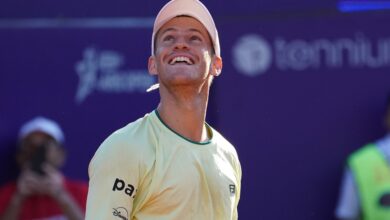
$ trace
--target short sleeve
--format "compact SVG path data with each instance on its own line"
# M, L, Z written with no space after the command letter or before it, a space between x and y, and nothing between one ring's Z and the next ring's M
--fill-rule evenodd
M357 188L351 170L347 167L344 172L342 182L341 181L340 193L337 208L336 206L335 214L338 219L357 219L359 218L360 210L360 206Z
M236 168L237 178L237 183L236 198L234 210L233 215L233 219L236 220L238 219L238 204L240 199L241 191L241 184L242 174L241 165L238 158L237 153L235 158L236 160L236 165L235 163Z
M136 153L129 153L129 145L120 135L111 135L106 141L105 140L96 152L89 165L89 185L86 210L86 220L130 219L130 216L133 209L133 202L137 193L139 178L139 165Z

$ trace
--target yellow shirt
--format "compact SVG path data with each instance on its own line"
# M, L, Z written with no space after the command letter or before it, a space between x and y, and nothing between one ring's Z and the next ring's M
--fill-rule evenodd
M188 219L201 220L229 220L238 218L237 207L240 196L241 169L237 154L233 146L216 131L208 126L212 139L206 143L197 143L188 140L173 131L159 118L158 113L155 111L116 131L103 142L92 159L89 166L89 189L87 203L86 220L184 220Z

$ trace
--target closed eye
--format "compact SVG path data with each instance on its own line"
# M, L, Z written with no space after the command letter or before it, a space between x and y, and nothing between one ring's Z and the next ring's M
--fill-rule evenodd
M190 37L190 40L193 41L202 41L202 38L196 35L194 35Z
M162 40L163 40L163 42L171 41L175 38L171 35L168 35L164 36Z

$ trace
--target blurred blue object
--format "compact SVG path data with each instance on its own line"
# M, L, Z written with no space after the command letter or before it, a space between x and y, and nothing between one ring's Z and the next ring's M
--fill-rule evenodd
M338 7L339 11L344 12L351 12L362 11L381 10L390 9L390 1L341 1L338 3Z

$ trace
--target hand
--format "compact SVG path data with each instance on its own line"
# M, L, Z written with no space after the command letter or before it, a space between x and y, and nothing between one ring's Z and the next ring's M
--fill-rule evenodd
M32 171L28 169L24 169L26 170L23 170L19 177L17 181L17 189L20 196L24 198L35 194L40 194L41 188L41 181L42 177Z
M65 192L63 175L54 167L47 163L43 165L43 169L46 174L41 180L42 180L41 185L42 189L41 190L42 193L50 196L57 200L59 196L60 196Z

